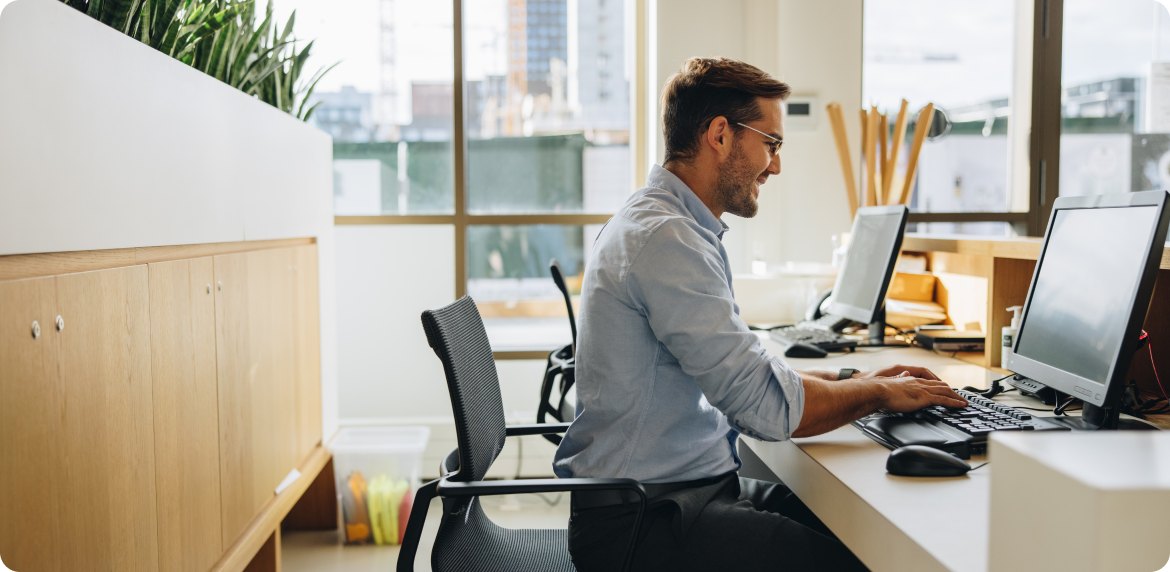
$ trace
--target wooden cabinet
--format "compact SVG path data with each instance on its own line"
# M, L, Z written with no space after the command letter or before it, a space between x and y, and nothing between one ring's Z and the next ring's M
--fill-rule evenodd
M273 492L290 471L313 459L311 481L324 463L321 442L320 359L316 246L311 244L228 253L32 279L0 281L0 551L7 566L20 571L174 571L241 570L295 501Z
M297 433L296 457L303 460L322 440L321 373L317 251L315 246L302 246L293 249L294 324L295 380L297 418L296 423Z
M56 315L56 278L43 278L0 283L0 554L8 567L20 571L30 570L60 571L60 551L54 548L59 536L57 480L49 477L58 472L60 467L58 429L62 399L57 366L57 344L53 322ZM33 338L33 322L39 325L40 336Z
M60 550L62 570L154 571L158 565L154 444L147 267L133 267L58 276L56 285L59 313L64 319L64 329L57 333L59 370L63 397L57 435L62 465L56 476L59 485L58 518L61 528L56 544Z
M313 252L304 252L299 249L273 249L215 256L218 364L223 533L225 548L273 495L276 487L308 454L320 440L320 380L318 318L305 316L309 307L316 311L315 247L303 247ZM312 304L300 298L313 295Z
M210 569L222 552L220 497L218 398L216 363L215 308L213 262L211 257L149 264L151 338L157 499L158 507L159 569L168 571L203 572Z

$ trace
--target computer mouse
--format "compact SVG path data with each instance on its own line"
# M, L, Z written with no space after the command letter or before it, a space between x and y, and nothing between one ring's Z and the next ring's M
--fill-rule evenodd
M785 357L800 358L821 358L826 357L828 352L824 349L816 345L800 343L795 343L790 345L786 348L784 353Z
M886 468L889 473L898 476L945 477L965 475L972 468L969 464L953 454L934 448L922 445L907 445L894 450L890 454L887 460Z

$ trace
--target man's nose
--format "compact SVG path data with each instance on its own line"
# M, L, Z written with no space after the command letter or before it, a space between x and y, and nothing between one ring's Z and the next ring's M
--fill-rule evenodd
M781 170L781 163L780 159L779 154L775 154L777 155L773 155L769 164L767 171L771 175L776 175L780 174Z

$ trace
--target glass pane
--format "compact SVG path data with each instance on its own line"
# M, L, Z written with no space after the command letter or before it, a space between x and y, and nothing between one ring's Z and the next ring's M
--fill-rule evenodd
M578 226L566 225L528 225L498 226L477 225L467 227L468 278L467 293L475 299L482 314L494 351L549 350L570 343L571 335L563 297L551 277L548 262L554 258L559 262L576 306L587 252L601 225Z
M317 86L309 105L320 103L309 122L334 137L334 177L335 213L341 215L415 214L453 214L453 25L451 4L414 0L397 0L393 2L329 2L321 0L283 0L277 5L284 17L296 9L296 37L314 41L309 67L341 61Z
M1161 3L1144 0L1117 0L1104 9L1100 3L1087 0L1064 0L1062 72L1062 113L1060 147L1059 195L1075 196L1170 188L1170 62L1170 16Z
M891 134L903 98L909 102L909 120L913 120L919 110L930 102L943 111L952 123L949 132L923 143L909 206L915 212L1003 212L1012 210L1012 192L1027 195L1028 189L1010 190L1008 122L1011 116L1014 15L1016 0L991 0L976 3L932 0L866 0L864 10L863 101L888 115ZM910 152L914 125L911 121L899 153L894 184L900 184ZM846 121L859 121L856 111L846 110Z
M617 210L630 192L629 52L626 22L626 0L467 0L467 53L468 211L474 213L610 213Z

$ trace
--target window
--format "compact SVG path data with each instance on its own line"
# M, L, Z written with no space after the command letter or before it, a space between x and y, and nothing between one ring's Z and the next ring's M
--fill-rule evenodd
M395 0L395 19L380 21L382 79L368 96L373 116L384 118L359 136L334 142L337 224L447 225L455 231L456 295L469 294L476 298L498 357L543 358L546 351L570 341L563 299L550 278L548 263L554 257L561 265L571 289L578 292L584 262L596 233L631 192L630 43L627 37L626 2L595 0L456 0L454 10L434 10L439 5L419 0ZM382 96L393 92L398 105L378 107Z
M932 102L938 110L931 133L940 133L924 142L919 156L918 169L909 204L912 213L1013 213L1027 210L1027 185L1012 188L1010 173L1009 125L1016 102L1012 102L1016 0L989 0L977 3L929 0L868 0L864 7L863 102L888 115L891 131L903 99L908 100L910 125L899 156L899 174L905 170L914 128L912 121L920 108ZM1025 219L1023 214L950 216L957 220L942 222L947 216L913 214L911 231L943 233L1006 234L1010 227L1008 221ZM950 121L949 131L940 128L943 115ZM856 115L847 114L845 119L856 121Z
M1170 64L1161 63L1170 59L1170 15L1161 3L1144 0L1116 0L1104 11L1101 5L1087 0L1064 0L1063 11L1059 188L1061 197L1162 189L1170 188L1170 106Z

